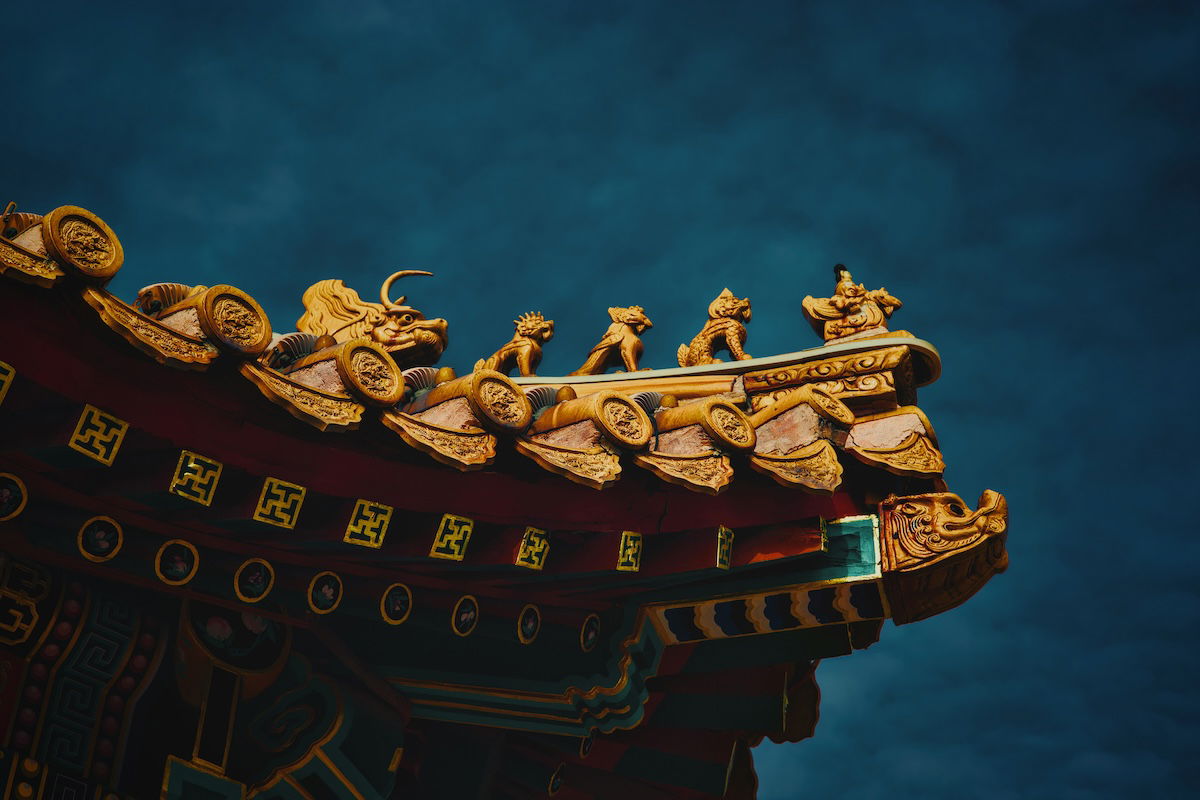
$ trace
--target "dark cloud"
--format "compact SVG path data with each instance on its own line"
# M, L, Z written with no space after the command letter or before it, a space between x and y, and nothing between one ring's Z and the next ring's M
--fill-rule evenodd
M261 300L281 330L297 318L304 286L337 275L369 295L391 269L422 265L438 274L407 287L411 301L452 321L451 364L463 368L507 338L514 315L535 307L560 320L543 372L573 369L606 323L605 306L641 302L655 322L645 362L662 367L702 321L704 306L724 285L755 300L748 350L765 356L814 344L798 309L801 296L830 289L830 265L845 260L871 286L883 283L906 302L895 322L940 346L945 376L921 396L946 450L951 485L971 500L986 486L1010 496L1012 568L962 608L922 624L891 630L870 651L820 667L825 702L817 739L797 746L758 748L763 797L1088 797L1183 794L1198 721L1191 640L1197 612L1193 445L1195 304L1198 30L1196 5L1103 3L254 3L57 5L51 18L8 10L4 186L28 210L74 202L99 212L123 237L129 260L113 289L126 297L153 281L234 282Z

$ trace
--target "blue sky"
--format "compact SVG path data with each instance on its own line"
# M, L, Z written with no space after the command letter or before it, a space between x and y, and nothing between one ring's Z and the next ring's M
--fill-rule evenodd
M826 295L839 260L871 288L882 284L906 303L892 324L935 342L944 356L944 376L919 398L941 437L951 486L971 502L987 487L1009 496L1011 568L962 608L918 625L888 629L871 650L821 665L822 719L814 741L756 750L764 800L821 796L960 798L1182 796L1198 740L1193 641L1197 622L1194 426L1198 148L1199 7L1192 3L850 3L446 2L57 4L49 16L10 10L6 39L4 195L37 212L70 202L97 211L121 236L128 261L111 288L128 300L148 282L234 283L263 302L277 330L292 329L306 285L339 276L369 297L392 269L421 266L437 273L404 286L413 305L450 320L451 344L442 362L464 369L508 338L515 315L534 308L559 321L541 371L553 375L575 368L607 324L606 307L640 303L654 322L643 364L671 367L675 348L698 330L708 301L726 285L755 304L747 351L762 356L817 344L799 309L804 294Z

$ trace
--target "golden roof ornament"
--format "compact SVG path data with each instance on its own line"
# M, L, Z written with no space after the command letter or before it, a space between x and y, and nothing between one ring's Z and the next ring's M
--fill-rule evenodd
M400 278L415 275L433 275L425 270L400 270L388 277L380 288L380 303L363 301L356 292L339 279L323 280L310 286L302 296L306 311L297 322L299 332L331 337L336 344L359 338L367 338L382 346L401 367L425 366L435 363L447 345L447 323L443 318L427 319L422 312L406 304L406 296L401 296L393 302L389 296L391 286Z
M474 367L476 371L483 369L494 370L506 375L514 368L518 368L521 376L533 376L542 358L541 345L550 340L554 333L554 321L545 319L541 312L526 312L513 321L516 330L512 338L488 358L479 360Z
M644 348L639 336L653 325L641 306L636 305L628 307L609 307L608 312L612 323L600 340L590 351L588 357L580 368L569 374L574 376L603 374L610 366L622 365L627 372L638 371L638 364Z
M726 287L710 304L708 310L709 320L688 345L680 345L677 352L678 362L681 368L721 362L713 354L724 346L735 360L746 360L752 357L742 350L747 333L744 323L751 321L751 306L749 298L736 298Z
M815 298L807 295L802 302L803 311L815 331L827 341L853 335L887 331L887 321L895 310L902 306L901 301L882 288L867 291L862 283L855 283L849 270L841 263L833 267L837 282L834 295L829 298Z

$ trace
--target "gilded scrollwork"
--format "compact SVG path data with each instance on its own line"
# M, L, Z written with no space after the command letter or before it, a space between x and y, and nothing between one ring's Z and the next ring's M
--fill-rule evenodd
M945 470L945 462L940 451L925 433L913 431L899 444L893 447L874 448L859 446L848 443L846 449L862 461L870 465L881 466L896 474L922 476L939 475Z
M52 260L24 248L6 239L0 238L0 274L7 273L19 280L41 286L50 286L65 274Z
M796 485L821 493L830 493L840 485L843 473L843 468L831 443L822 438L784 454L774 455L753 454L750 459L751 466L758 471L768 475L782 485Z
M709 420L714 430L719 432L727 442L744 447L749 447L753 446L755 439L753 428L749 423L744 414L737 413L735 409L719 404L714 404L709 412Z
M81 295L108 326L132 344L162 363L185 368L203 369L217 357L218 351L211 345L176 332L141 314L121 301L101 290L86 288Z
M609 397L601 402L600 413L605 424L604 428L623 444L637 444L647 440L651 432L648 425L649 419L643 412L630 401L622 397Z
M906 346L893 346L850 355L805 362L789 366L748 373L742 378L747 392L777 389L807 383L816 383L831 394L837 395L854 390L850 382L858 376L883 374L887 371L897 369L910 351Z
M259 388L263 395L286 410L293 416L321 430L332 428L343 429L354 429L360 423L365 406L348 397L338 397L295 382L267 368L248 362L241 366L241 373Z
M714 452L686 455L671 455L659 452L640 453L634 457L635 463L651 471L664 480L693 490L715 495L727 487L733 478L734 472L728 456Z
M262 318L247 304L236 297L224 294L214 302L212 316L213 321L228 339L249 348L262 337L264 326Z
M436 460L464 471L478 469L490 463L495 458L497 441L495 436L480 429L457 430L429 423L404 412L384 411L381 416L382 422L401 436L406 443L432 456Z
M484 376L477 381L477 400L485 414L504 427L518 428L527 423L530 415L529 403L511 383L498 377Z
M595 447L583 450L558 447L522 437L514 443L517 451L529 457L545 469L567 477L571 481L598 489L606 487L619 477L621 467L618 455L603 447Z
M99 218L87 210L74 206L62 206L51 211L43 218L41 232L47 254L61 264L74 270L84 277L102 281L109 280L123 265L123 251L119 241L111 229Z

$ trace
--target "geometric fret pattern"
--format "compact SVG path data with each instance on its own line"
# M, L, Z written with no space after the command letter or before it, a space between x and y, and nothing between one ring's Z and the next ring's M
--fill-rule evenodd
M253 520L288 529L294 529L306 492L305 487L283 481L273 477L267 477L264 481L262 491L256 508L253 515Z
M526 527L514 564L539 571L544 567L550 547L549 537L546 531L538 528Z
M72 436L68 443L69 447L82 454L107 466L113 463L128 428L128 423L112 415L106 413L90 405L85 405Z
M435 558L459 561L464 559L473 529L474 521L468 518L450 514L444 514L429 553L430 557Z
M206 506L210 505L223 467L222 463L190 451L182 450L168 490L173 494Z
M96 593L93 597L90 612L78 639L59 669L45 714L43 731L38 749L40 759L53 767L70 773L83 774L88 765L88 750L93 728L99 718L106 688L123 665L131 649L138 615L131 605Z
M732 530L721 525L718 529L716 556L716 567L721 569L728 570L731 566L734 534Z
M372 548L380 548L383 542L393 513L393 507L359 498L346 529L343 541L349 543Z
M630 531L622 531L616 568L619 571L635 572L640 570L643 545L643 538L641 533Z

